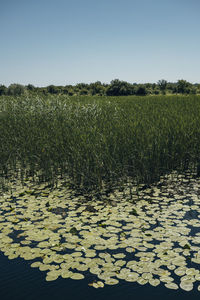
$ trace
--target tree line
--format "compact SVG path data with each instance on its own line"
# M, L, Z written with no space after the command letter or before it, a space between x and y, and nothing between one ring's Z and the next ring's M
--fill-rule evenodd
M11 84L7 87L4 85L0 85L0 95L18 96L22 95L26 93L35 93L47 95L50 94L65 94L70 96L77 95L88 95L111 96L121 96L136 95L138 96L166 94L200 94L200 84L193 84L185 80L181 79L174 83L172 82L167 82L166 80L162 79L155 83L147 83L143 84L131 83L117 79L113 79L109 84L102 83L99 81L90 84L84 83L79 83L75 85L58 86L54 85L50 85L46 87L36 87L31 84L25 86L20 84L15 83Z

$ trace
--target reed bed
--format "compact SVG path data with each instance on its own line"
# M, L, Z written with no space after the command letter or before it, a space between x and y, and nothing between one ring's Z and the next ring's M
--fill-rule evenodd
M91 191L108 190L124 184L130 179L137 184L141 183L148 184L159 180L160 176L174 171L183 172L189 169L199 173L200 163L200 96L154 96L138 97L134 96L124 97L69 97L61 95L57 96L40 97L36 96L29 98L25 96L17 97L0 97L0 176L4 185L4 179L10 180L14 177L20 177L22 182L29 176L40 182L48 181L53 186L59 178L66 178L72 186L85 192Z

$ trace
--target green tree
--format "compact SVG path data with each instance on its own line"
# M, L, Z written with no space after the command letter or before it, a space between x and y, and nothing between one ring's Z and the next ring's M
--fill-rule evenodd
M35 89L34 85L30 84L29 84L26 86L27 90L32 91L36 90Z
M118 80L120 79L115 79L114 81L113 79L107 89L106 94L109 96L118 96L129 95L133 94L133 87L130 83L123 81Z
M69 88L68 90L68 94L69 96L73 96L74 94L75 93L73 88Z
M81 95L88 95L88 89L84 88L82 88L79 93Z
M92 95L104 95L105 93L106 88L104 87L100 81L96 81L98 82L91 83L90 86L90 91Z
M25 88L24 86L20 84L14 84L16 83L9 85L7 92L8 95L15 96L19 96L25 93Z
M7 93L7 87L3 85L0 85L0 97L2 95L6 95Z
M143 85L139 85L136 90L136 95L140 96L144 96L147 95L147 90L145 86Z
M157 82L159 83L157 83L160 90L162 94L166 94L167 82L166 80L162 79Z
M58 94L59 92L58 88L57 87L53 85L49 85L48 87L47 85L47 92L51 94Z
M153 88L153 94L158 95L160 94L160 92L159 88L155 88L154 90Z
M191 83L186 81L187 80L180 79L182 80L178 80L177 85L177 92L180 93L185 94L183 93L188 94L191 92L192 85Z

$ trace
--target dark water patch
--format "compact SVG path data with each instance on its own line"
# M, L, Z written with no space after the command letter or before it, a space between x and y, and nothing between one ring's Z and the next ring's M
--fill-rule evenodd
M197 219L199 214L196 210L192 210L192 209L188 211L187 211L184 217L184 219L189 220L193 219Z
M156 287L152 287L148 284L143 286L136 283L128 283L121 280L117 286L106 286L102 289L95 289L87 285L89 284L93 278L89 276L84 280L77 281L69 279L64 279L60 278L53 282L46 282L44 273L36 269L30 269L29 264L21 259L17 259L10 261L0 252L0 263L1 267L0 278L0 282L1 300L53 300L55 299L64 300L68 299L73 300L85 299L90 300L128 300L132 299L151 300L188 300L190 299L195 300L199 299L199 293L196 289L188 293L181 290L174 291L166 289L163 284Z

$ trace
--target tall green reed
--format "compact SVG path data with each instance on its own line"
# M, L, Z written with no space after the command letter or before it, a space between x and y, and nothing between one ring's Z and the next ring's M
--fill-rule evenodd
M131 178L137 183L149 184L159 179L160 176L175 170L182 172L190 168L196 169L200 159L200 97L194 96L106 97L77 97L55 96L27 98L24 96L19 98L5 97L0 97L0 170L2 178L14 176L20 177L22 181L27 177L31 176L39 181L47 181L51 184L55 184L59 176L69 179L72 185L85 191L107 189L118 186Z

